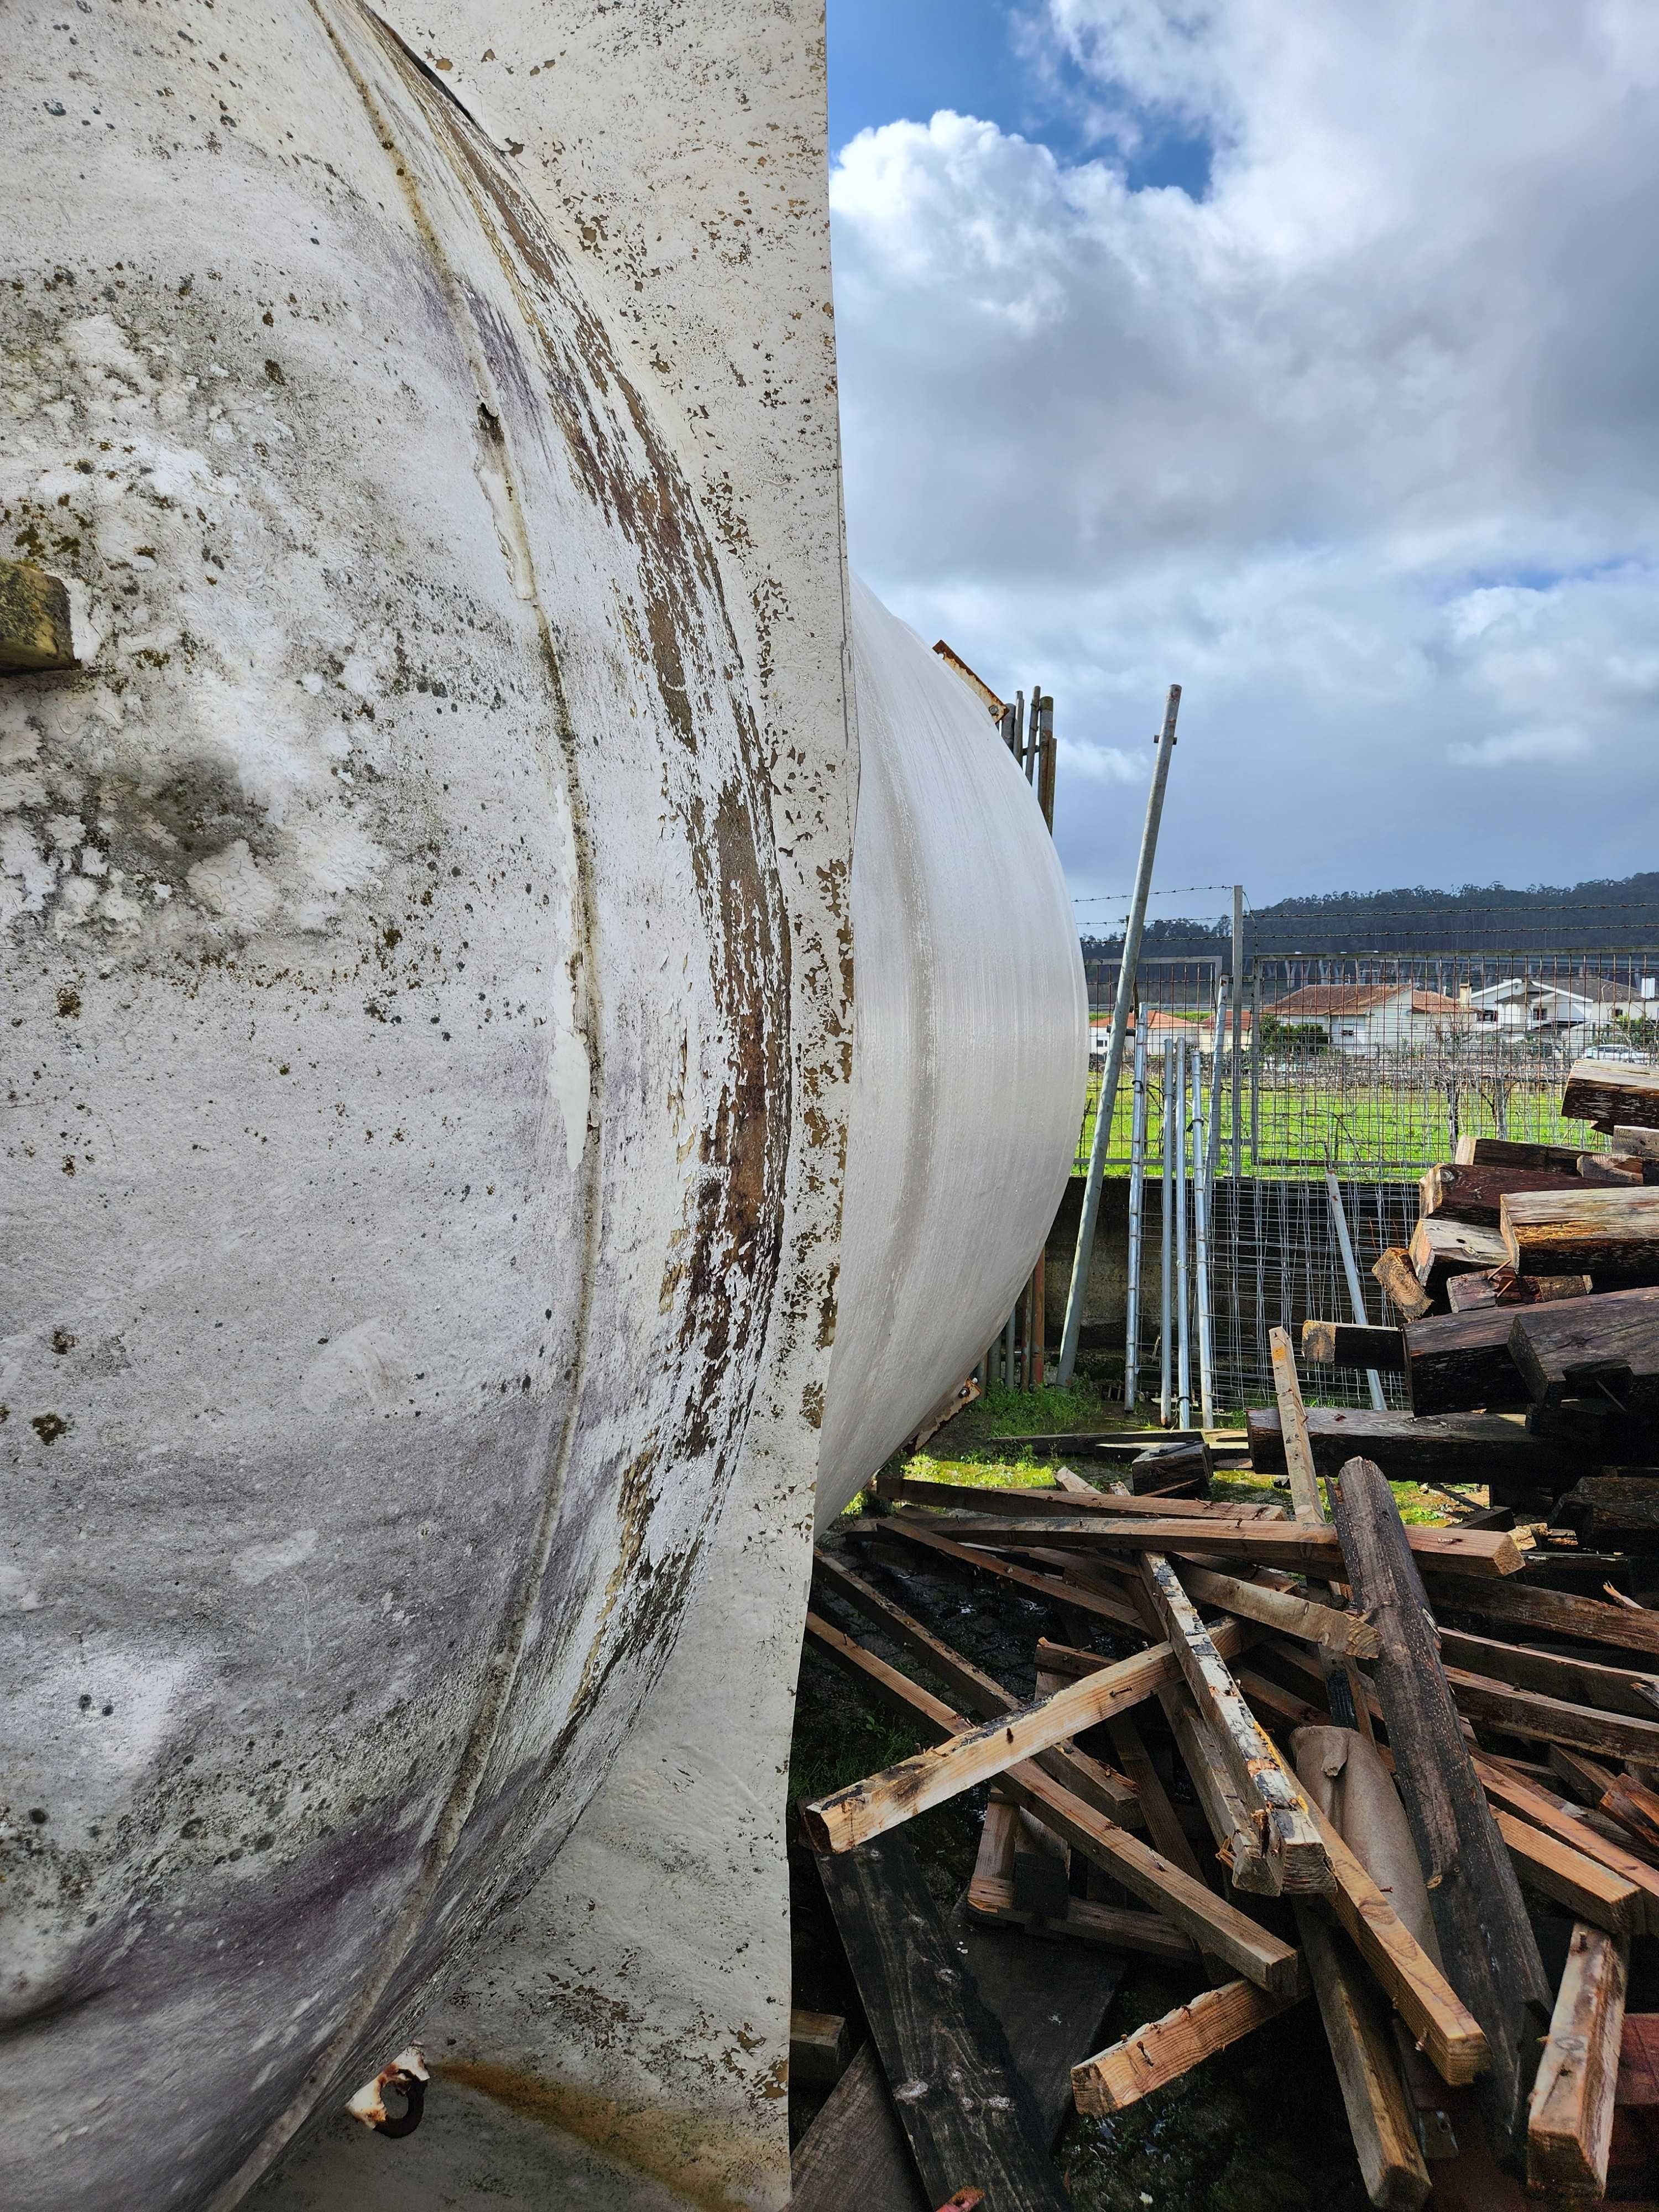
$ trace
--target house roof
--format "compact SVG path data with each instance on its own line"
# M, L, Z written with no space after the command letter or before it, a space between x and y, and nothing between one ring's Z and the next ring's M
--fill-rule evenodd
M1363 986L1306 986L1273 1002L1267 1010L1275 1017L1367 1013L1399 996L1401 985Z
M1412 1012L1415 1014L1435 1013L1455 1013L1459 1011L1458 1001L1444 994L1428 990L1413 990L1412 996Z

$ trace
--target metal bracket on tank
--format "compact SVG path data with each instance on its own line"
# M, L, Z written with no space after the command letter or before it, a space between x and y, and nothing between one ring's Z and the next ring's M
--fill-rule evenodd
M357 2119L376 2131L394 2138L413 2134L422 2117L425 2087L430 2077L421 2048L413 2045L401 2052L349 2100L346 2109ZM389 2114L384 2101L384 2092L388 2087L398 2091L406 2101L402 2115Z

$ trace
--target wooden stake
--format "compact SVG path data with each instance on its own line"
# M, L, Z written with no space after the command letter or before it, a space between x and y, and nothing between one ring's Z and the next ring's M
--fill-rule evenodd
M1431 2190L1389 2035L1358 1962L1339 1934L1326 1924L1314 1906L1297 1905L1297 1919L1304 1954L1318 2002L1369 2201L1389 2212L1418 2212Z

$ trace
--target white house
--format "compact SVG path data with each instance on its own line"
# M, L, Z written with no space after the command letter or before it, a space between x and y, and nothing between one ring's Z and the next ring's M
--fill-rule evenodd
M1656 1012L1655 979L1645 978L1622 985L1605 978L1582 975L1567 981L1547 981L1537 977L1516 976L1466 994L1466 1002L1479 1029L1494 1029L1504 1037L1609 1028L1615 1023L1653 1018Z
M1470 1021L1470 1013L1445 994L1402 983L1365 985L1310 985L1290 994L1263 1008L1263 1017L1286 1024L1315 1027L1322 1031L1334 1048L1357 1054L1381 1048L1428 1045Z

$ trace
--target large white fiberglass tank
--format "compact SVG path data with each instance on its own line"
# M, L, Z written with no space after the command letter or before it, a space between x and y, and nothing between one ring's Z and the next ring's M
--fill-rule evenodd
M1079 944L1063 874L1035 795L983 707L962 679L854 578L851 625L861 750L853 879L855 969L854 1079L839 1290L840 1321L831 1364L817 1510L822 1528L975 1363L1013 1305L1056 1212L1073 1160L1087 1079L1087 999Z
M815 447L824 491L789 517L828 586L769 586L775 636L757 649L749 580L705 517L765 456L740 421L717 465L687 460L686 413L589 281L575 225L557 225L428 62L358 0L85 1L9 11L0 138L11 252L0 306L0 554L66 583L78 665L0 673L0 980L8 1108L0 1391L0 2200L46 2212L232 2204L315 2110L331 2111L408 2039L441 1974L504 1896L527 1888L587 1808L673 1648L758 1430L792 1498L811 1487L827 1355L812 1348L834 1257L847 1011L834 950L847 921L778 849L775 803L826 887L847 884L846 730L833 443ZM832 678L793 717L766 703L812 651ZM798 1630L751 1567L750 1646ZM532 26L539 56L608 26L574 7ZM793 1110L802 1069L814 1075L814 1127Z

